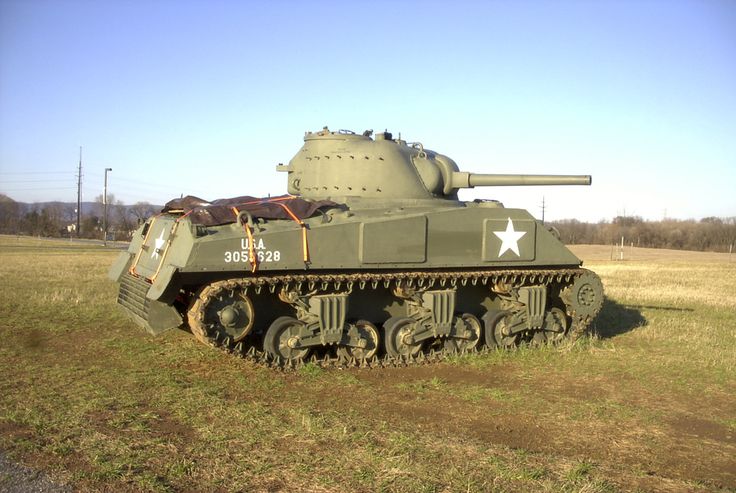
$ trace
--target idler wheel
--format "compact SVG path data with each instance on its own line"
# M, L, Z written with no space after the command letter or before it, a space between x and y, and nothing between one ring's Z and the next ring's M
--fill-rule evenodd
M589 317L594 317L599 311L602 306L604 297L602 284L600 278L593 272L587 271L577 278L576 278L571 287L569 293L569 300L572 308L576 316Z
M423 343L414 341L414 326L415 320L408 317L393 317L384 322L385 342L386 352L391 356L415 356L421 349Z
M379 346L379 333L377 328L371 323L364 320L360 320L351 327L348 333L350 340L360 340L362 344L358 346L339 346L337 349L337 356L346 359L354 358L358 360L373 358L377 351Z
M306 359L311 348L300 345L300 334L305 324L293 317L283 316L278 318L271 324L264 337L264 350L272 356L281 358L283 361L289 360L294 361Z

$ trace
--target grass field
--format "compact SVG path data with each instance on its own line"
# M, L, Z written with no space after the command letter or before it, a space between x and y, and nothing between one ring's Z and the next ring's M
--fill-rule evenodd
M435 366L365 370L322 370L313 366L291 374L264 369L198 344L190 335L176 330L154 340L135 327L115 307L116 288L105 276L117 252L97 246L0 236L0 449L17 461L43 471L81 491L385 491L410 492L537 491L601 492L618 491L736 491L736 262L723 255L629 249L627 262L610 262L610 246L573 248L603 278L607 299L592 335L566 348L536 348L461 357Z

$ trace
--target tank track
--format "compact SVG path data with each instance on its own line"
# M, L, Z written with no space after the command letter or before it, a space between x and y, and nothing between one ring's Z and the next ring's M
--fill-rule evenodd
M301 274L265 275L216 281L207 285L198 292L187 312L188 326L197 339L209 345L264 367L282 370L295 370L310 364L321 368L346 368L350 367L369 368L401 367L431 364L462 355L487 353L496 350L485 345L460 352L443 350L427 349L414 356L391 356L386 354L365 359L337 357L326 354L320 358L314 355L306 359L286 360L272 355L248 342L248 337L238 342L229 337L209 336L203 325L204 312L203 308L211 297L223 290L241 289L253 290L257 295L265 290L275 294L282 288L331 290L344 288L375 289L380 285L386 288L397 286L425 288L464 286L468 284L490 286L496 283L516 285L539 284L550 285L554 283L565 284L559 296L565 304L572 323L566 336L566 341L573 342L583 335L601 308L603 297L602 283L596 274L584 268L567 268L563 269L544 269L444 271L417 271ZM590 296L595 296L593 306L585 306L580 300L585 300L584 289L595 291ZM577 286L584 279L582 290Z

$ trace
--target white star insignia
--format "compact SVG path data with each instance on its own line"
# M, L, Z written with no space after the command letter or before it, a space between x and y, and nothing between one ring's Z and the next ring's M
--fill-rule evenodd
M507 226L505 231L496 231L492 232L502 241L498 256L501 257L506 251L511 250L518 256L520 255L518 244L519 239L527 233L523 231L515 231L512 221L509 217Z
M157 238L155 240L154 250L151 256L153 258L158 259L159 257L159 252L161 248L164 244L165 243L164 236L164 230L162 229L160 236Z

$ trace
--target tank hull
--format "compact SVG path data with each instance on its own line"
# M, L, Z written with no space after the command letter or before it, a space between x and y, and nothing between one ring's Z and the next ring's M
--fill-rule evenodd
M244 232L244 226L236 223L217 227L201 228L175 215L163 215L153 219L145 236L140 229L124 257L135 258L141 253L135 266L136 273L151 280L171 270L184 274L223 272L250 272L254 269L249 260L252 242L258 271L304 271L352 269L420 269L512 267L529 264L537 266L578 266L582 263L554 235L524 210L499 208L475 204L471 206L428 210L373 210L363 213L338 211L303 221L305 226L287 220L269 221L253 228L250 236ZM120 260L113 268L112 277L116 280L126 267Z
M388 320L444 319L444 330L426 329L422 336L452 346L460 313L481 321L493 314L508 311L519 289L535 286L544 292L545 306L558 306L567 316L565 332L570 332L576 315L562 300L576 278L586 273L579 260L543 225L523 210L504 208L492 203L454 203L447 207L384 209L351 212L338 207L304 220L260 220L202 227L180 213L163 214L152 219L138 231L127 252L123 253L110 271L110 277L122 284L118 302L136 323L154 335L178 327L190 330L204 342L214 345L235 345L263 352L263 336L279 318L305 319L325 323L326 316L316 315L299 303L298 297L340 299L346 306L337 321L326 320L343 330L360 320L382 328ZM253 305L247 336L238 340L239 330L209 330L208 325L223 325L217 308L207 309L216 297L236 290ZM323 343L318 336L323 327L301 336L306 341L318 341L320 348L341 345L341 339ZM494 335L483 332L472 336L491 345L496 344ZM427 307L436 303L452 305L448 308ZM294 299L283 299L283 292L293 293ZM386 337L385 331L378 329L379 340Z

